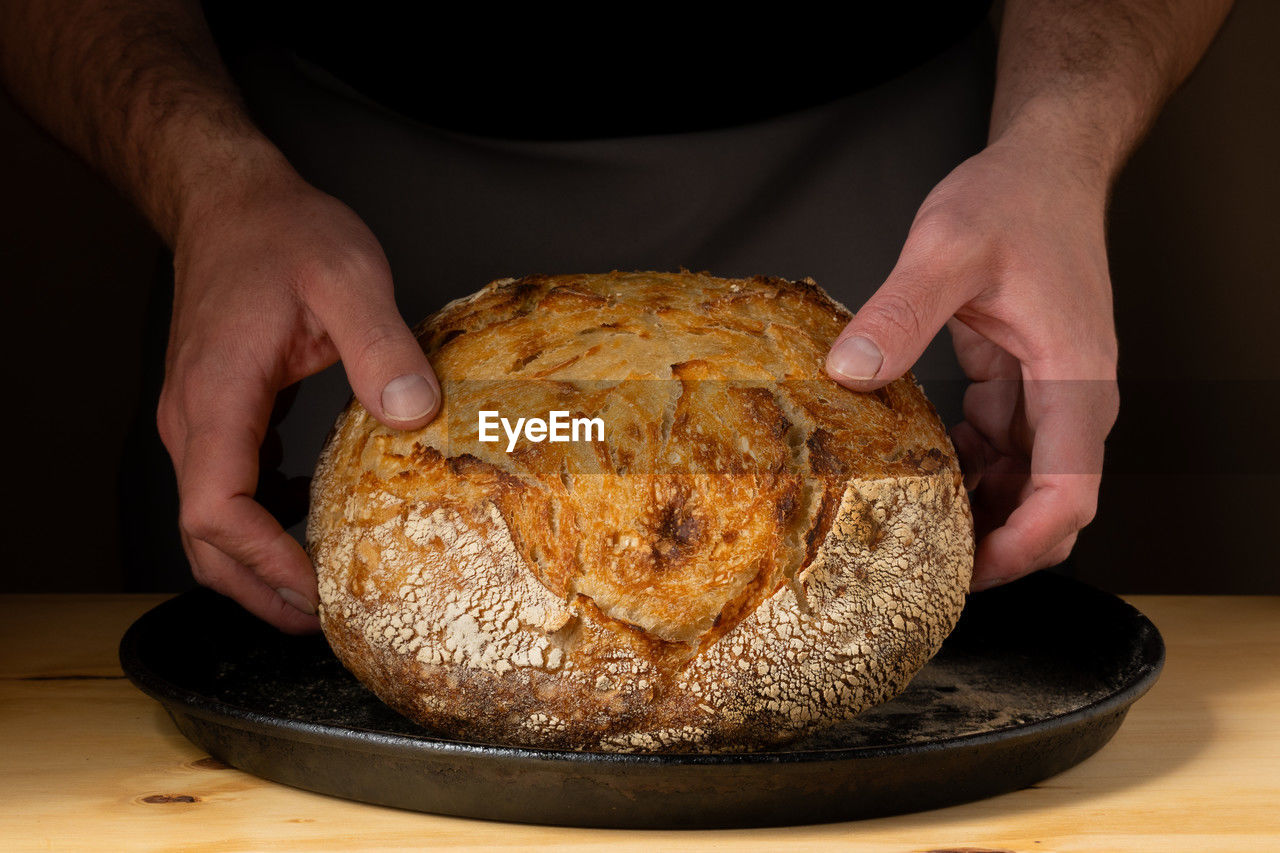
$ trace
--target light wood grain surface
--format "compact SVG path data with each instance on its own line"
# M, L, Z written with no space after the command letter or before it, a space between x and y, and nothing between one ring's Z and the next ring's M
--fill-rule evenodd
M922 813L860 822L787 828L696 832L594 830L515 825L420 814L355 803L280 786L219 765L180 736L163 710L122 677L116 658L116 644L130 621L163 598L156 596L0 596L0 850L350 850L387 849L635 851L676 850L1037 851L1280 851L1280 597L1134 597L1130 600L1157 623L1168 644L1168 662L1160 682L1134 709L1114 740L1087 762L1029 789L971 804Z

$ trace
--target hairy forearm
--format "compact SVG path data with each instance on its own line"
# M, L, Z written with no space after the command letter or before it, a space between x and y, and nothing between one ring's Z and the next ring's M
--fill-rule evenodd
M279 164L279 154L252 125L219 57L197 3L192 0L12 0L0 4L0 74L15 100L62 142L96 166L133 199L163 237L173 244L183 213L250 171Z
M1002 18L997 79L990 129L992 141L1023 130L1059 145L1059 154L1072 159L1102 186L1108 186L1168 98L1199 61L1230 8L1232 0L1007 0Z

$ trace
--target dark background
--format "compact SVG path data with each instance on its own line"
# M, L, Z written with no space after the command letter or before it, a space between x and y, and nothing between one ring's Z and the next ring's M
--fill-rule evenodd
M1109 235L1121 358L1122 411L1109 448L1098 518L1080 537L1074 560L1077 576L1116 592L1280 592L1280 574L1270 534L1280 525L1280 327L1280 51L1280 5L1264 0L1240 0L1199 69L1174 98L1116 186ZM131 427L152 424L155 400L142 390L144 371L142 337L146 313L167 310L148 302L156 277L165 275L169 259L148 227L118 194L0 97L0 279L4 282L0 320L0 357L8 399L2 437L7 477L6 560L0 591L117 591L136 588L150 572L122 565L120 518L138 510L131 489L121 487L121 455Z

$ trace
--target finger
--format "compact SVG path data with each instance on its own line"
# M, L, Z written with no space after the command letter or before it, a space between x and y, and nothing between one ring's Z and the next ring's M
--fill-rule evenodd
M1088 524L1095 515L1105 436L1114 420L1113 393L1103 381L1028 381L1026 388L1028 416L1036 433L1031 462L1030 494L1010 515L1007 522L980 542L975 558L975 573L990 579L1013 579L1035 569L1064 541Z
M193 567L193 574L201 584L233 599L251 613L287 633L296 634L314 633L320 628L318 618L302 611L284 601L277 592L246 568L207 542L193 539L183 533L183 543Z
M1088 508L1096 497L1096 485L1086 483L1075 474L1075 482L1059 480L1048 484L1040 483L1029 499L1014 510L1004 525L994 530L980 542L975 554L975 577L990 580L990 586L1020 577L1044 565L1044 557L1049 554L1063 541L1074 534L1092 518L1092 510Z
M382 260L379 265L363 271L354 281L351 276L335 276L315 285L310 306L337 349L353 391L363 406L378 420L395 429L410 429L425 425L437 413L441 398L438 380L418 342L405 323L396 306L389 272Z
M1003 526L1013 512L1030 494L1030 481L1029 458L1003 456L992 452L987 458L984 476L971 496L971 506L974 519L975 535L979 541L993 531Z
M239 480L235 479L243 463L230 461L226 452L244 452L217 439L205 441L197 431L189 443L185 468L189 474L180 485L181 502L180 517L183 530L194 540L207 543L249 569L259 578L296 606L314 613L318 596L314 573L304 551L256 501L243 491L237 492Z
M1021 380L1021 364L1013 355L956 317L951 317L946 325L951 336L958 363L966 376L973 381L984 381L998 379Z
M1032 441L1023 406L1023 390L1021 380L994 379L970 384L965 390L962 407L965 420L1002 455L1030 455Z
M191 376L186 386L193 388L179 481L181 529L193 540L206 543L249 571L291 603L314 612L318 597L315 574L303 549L253 497L258 478L258 448L269 416L272 394L264 382L218 382L212 387ZM205 572L227 571L227 564L216 560L214 565L200 565ZM197 548L197 561L204 551Z
M989 444L968 421L962 421L952 429L951 434L963 475L964 488L971 493L980 485L987 463Z
M1059 565L1069 557L1078 539L1078 532L1071 535L1057 546L1040 558L1034 566L1035 570Z
M992 574L986 566L975 568L971 582L971 591L979 591L1002 585L1029 573L1061 564L1070 556L1078 537L1078 533L1074 533L1068 537L1034 562L1026 573L1004 576Z
M855 390L873 390L901 376L913 365L948 319L977 292L980 280L963 267L941 270L936 257L928 257L909 240L898 264L885 282L862 307L838 337L827 357L826 370L838 383Z

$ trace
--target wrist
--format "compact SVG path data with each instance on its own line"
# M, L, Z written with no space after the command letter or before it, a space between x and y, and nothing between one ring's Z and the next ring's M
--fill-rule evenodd
M237 138L206 137L187 155L174 183L170 209L164 216L160 231L172 249L188 242L193 234L241 216L252 200L298 183L300 179L282 154L268 139L255 131L251 134Z
M1079 99L1038 96L1026 100L1000 118L993 115L988 145L1013 147L1032 154L1046 166L1073 179L1087 190L1105 199L1130 149L1123 106L1094 103L1082 104Z
M254 187L276 183L285 175L295 175L281 152L256 127L233 92L208 89L172 95L173 105L169 115L158 115L148 104L135 104L130 110L129 127L119 144L109 151L103 165L132 197L168 246L173 250L194 222L205 219L238 197L246 196Z

